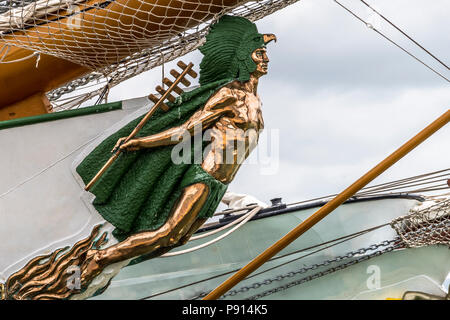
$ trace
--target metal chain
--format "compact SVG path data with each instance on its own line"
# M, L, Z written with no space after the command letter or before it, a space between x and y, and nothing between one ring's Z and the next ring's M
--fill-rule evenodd
M352 260L348 262L326 270L300 279L278 287L247 298L246 300L256 300L266 296L268 296L278 292L286 290L290 288L301 284L332 273L346 268L353 265L370 259L374 257L379 256L387 252L390 252L402 246L400 245L390 245L395 243L399 239L395 239L397 240L385 241L381 244L375 245L377 248L386 244L386 248L374 252L356 259ZM367 251L367 249L361 249L354 252L358 252L361 250ZM350 255L348 253L345 257ZM370 248L375 247L372 245Z
M88 75L72 81L65 85L60 87L59 88L52 91L47 94L49 100L52 101L58 100L60 97L66 94L70 93L94 80L99 80L103 76L102 74L93 72L94 73L92 73Z
M374 251L381 247L386 247L382 250L379 250L345 263L297 280L284 285L247 298L247 300L252 300L267 296L277 292L279 292L295 286L343 269L355 264L394 250L398 248L402 247L400 238L398 237L392 240L386 240L378 244L374 244L368 247L349 252L344 255L338 256L332 259L326 260L323 262L304 267L296 271L293 271L260 281L248 286L244 286L238 289L229 291L219 299L224 299L230 296L234 296L238 294L247 292L253 289L257 289L263 286L272 284L274 282L294 277L299 274L303 274L309 271L317 269L328 265L355 257L357 255L362 255L369 251ZM201 298L209 294L204 292L192 299Z

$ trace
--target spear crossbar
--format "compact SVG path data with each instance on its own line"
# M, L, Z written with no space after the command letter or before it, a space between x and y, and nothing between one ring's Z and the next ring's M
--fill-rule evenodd
M193 73L191 70L194 65L190 62L184 69L183 71L172 84L168 89L161 97L152 107L131 133L122 143L123 144L129 141L136 136L136 135L148 121L156 111L159 108L164 105L164 101L175 88L177 88L178 83L184 79L185 75L189 73ZM89 191L91 188L100 178L114 162L118 158L122 151L122 149L118 148L114 152L114 153L104 165L92 179L85 187L85 191Z

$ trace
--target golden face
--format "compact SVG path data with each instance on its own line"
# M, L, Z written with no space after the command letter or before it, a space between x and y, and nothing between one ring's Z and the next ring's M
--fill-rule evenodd
M267 74L268 70L268 65L269 59L265 48L259 48L254 51L253 52L251 56L254 62L256 63L257 67L254 73L258 76L261 76Z

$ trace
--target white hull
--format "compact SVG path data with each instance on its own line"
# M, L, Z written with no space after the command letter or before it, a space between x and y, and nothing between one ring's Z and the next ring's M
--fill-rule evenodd
M73 169L98 143L134 118L148 110L149 104L146 99L136 99L125 103L123 109L114 111L8 129L0 131L0 142L6 155L0 158L0 233L2 237L0 244L0 282L4 283L10 275L22 268L27 262L39 255L48 254L59 248L73 245L80 240L88 237L95 225L105 222L90 204L93 196L83 190L83 185ZM125 268L113 280L110 287L95 299L139 299L241 267L313 213L317 208L298 208L291 211L251 221L223 240L205 248L188 254L166 258L158 258ZM386 295L385 289L395 285L394 295L398 296L399 290L430 290L436 294L449 271L450 252L439 247L431 247L390 253L315 280L303 285L301 290L286 290L268 298L294 299L321 298L379 298ZM287 253L383 224L408 213L410 209L421 204L417 199L404 197L355 202L343 205L283 251ZM318 263L328 259L396 237L395 231L388 226L302 259L298 262L246 281L242 285L294 270L298 265ZM221 277L163 295L155 296L161 299L191 299L200 293L209 291L227 277ZM382 286L374 291L363 286L368 277L367 266L378 263L383 273ZM85 298L104 286L127 262L111 266L94 282ZM218 234L187 244L187 248L209 241ZM284 283L288 280L261 287L256 293ZM275 261L278 263L312 251L311 250ZM112 226L105 223L103 230L111 232ZM110 235L107 247L117 241ZM234 296L239 299L251 296L247 294ZM261 269L273 266L276 262L270 262Z
M90 234L94 226L105 221L91 206L92 195L84 191L75 171L76 163L106 137L132 119L145 112L149 104L147 99L135 99L123 103L122 109L113 111L7 129L0 131L0 144L7 152L7 156L0 157L0 233L3 237L0 246L0 282L4 282L8 277L37 255L48 254L58 248L72 245Z

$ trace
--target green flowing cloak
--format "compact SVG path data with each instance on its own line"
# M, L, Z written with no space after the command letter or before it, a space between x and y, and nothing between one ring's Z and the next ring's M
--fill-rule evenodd
M228 186L220 182L204 171L199 164L174 164L171 159L172 146L165 146L131 152L123 152L113 164L89 191L95 195L94 206L99 213L116 228L112 234L120 241L130 235L140 231L157 229L165 223L176 201L185 187L199 182L206 184L210 188L207 200L197 218L204 218L211 217L214 213ZM186 93L179 97L175 103L169 104L170 109L167 113L159 109L139 132L136 137L148 136L182 124L188 120L198 109L203 107L209 98L223 86L232 80L228 79L213 82ZM110 152L119 138L128 136L137 125L143 116L129 123L107 138L92 151L78 166L76 170L86 185L91 180L111 156Z

